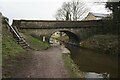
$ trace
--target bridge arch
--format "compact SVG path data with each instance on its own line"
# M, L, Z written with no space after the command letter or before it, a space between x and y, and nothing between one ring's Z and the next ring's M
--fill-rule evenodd
M69 42L73 43L78 44L80 41L79 37L74 33L68 30L57 30L53 32L52 32L49 37L49 42L51 37L51 36L57 32L62 32L66 34L69 38Z

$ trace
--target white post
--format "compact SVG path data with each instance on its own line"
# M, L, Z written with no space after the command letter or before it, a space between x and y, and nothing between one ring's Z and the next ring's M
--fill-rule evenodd
M45 42L45 36L43 36L43 42Z

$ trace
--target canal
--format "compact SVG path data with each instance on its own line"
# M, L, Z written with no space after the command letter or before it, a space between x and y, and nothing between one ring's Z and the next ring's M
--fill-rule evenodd
M71 57L76 64L78 65L80 70L84 72L88 72L103 73L108 73L110 76L110 78L117 78L118 70L118 57L114 55L106 54L104 54L100 51L87 49L78 47L79 46L75 46L66 44L66 48L67 48L69 49L71 53Z

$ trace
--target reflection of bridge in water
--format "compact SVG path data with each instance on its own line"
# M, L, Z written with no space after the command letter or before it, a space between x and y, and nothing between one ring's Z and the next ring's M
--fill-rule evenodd
M24 33L25 32L29 34L33 34L37 36L43 36L45 39L45 41L49 42L50 40L51 35L56 32L58 31L61 32L66 33L69 38L69 43L74 43L78 44L81 41L91 36L92 36L97 33L102 31L102 28L103 30L105 26L106 28L106 24L105 23L109 21L98 20L84 21L49 21L33 20L14 20L12 25L13 27L19 29L17 30ZM108 23L107 25L109 26Z

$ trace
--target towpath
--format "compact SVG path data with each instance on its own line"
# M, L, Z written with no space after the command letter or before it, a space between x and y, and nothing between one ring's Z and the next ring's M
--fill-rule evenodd
M52 47L47 50L39 51L30 51L30 54L32 54L32 56L25 65L28 65L24 67L22 71L21 71L13 77L18 78L69 78L67 71L64 66L64 63L62 57L62 51L60 47Z

